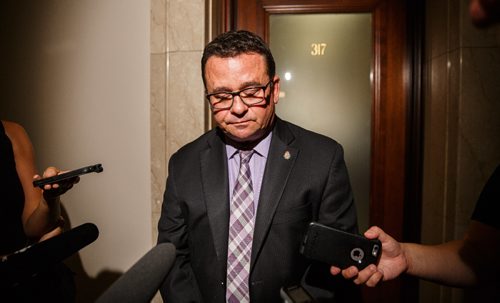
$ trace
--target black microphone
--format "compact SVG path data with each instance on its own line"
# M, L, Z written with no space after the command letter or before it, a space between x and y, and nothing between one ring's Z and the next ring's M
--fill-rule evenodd
M97 239L99 232L97 226L91 223L86 223L46 240L24 248L12 254L2 257L0 264L0 283L1 287L13 287L25 280L30 278L44 271L61 262L65 259Z
M113 303L117 302L124 303L128 302L133 303L150 302L158 290L172 266L175 259L176 250L174 245L170 243L161 243L154 247L141 258L107 290L99 297L96 303Z

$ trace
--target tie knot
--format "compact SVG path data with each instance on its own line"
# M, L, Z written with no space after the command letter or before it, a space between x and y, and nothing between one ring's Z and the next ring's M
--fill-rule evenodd
M245 164L249 162L252 155L254 151L252 150L239 150L240 160L241 160L241 164Z

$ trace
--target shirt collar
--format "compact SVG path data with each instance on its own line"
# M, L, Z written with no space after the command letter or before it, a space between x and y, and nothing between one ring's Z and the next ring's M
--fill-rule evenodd
M273 131L269 132L267 136L257 144L254 148L255 153L265 158L267 158L268 153L272 136L272 132ZM239 150L234 147L228 144L226 144L226 151L228 160L234 157L238 151Z

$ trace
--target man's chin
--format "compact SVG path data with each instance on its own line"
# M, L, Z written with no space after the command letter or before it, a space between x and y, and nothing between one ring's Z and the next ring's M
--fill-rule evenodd
M263 135L259 133L253 133L249 134L244 132L226 132L225 134L228 139L233 142L239 144L245 145L253 143L257 141L263 137Z
M244 143L251 142L257 139L253 138L255 137L249 136L245 136L235 135L230 133L226 133L226 136L232 141L240 143Z

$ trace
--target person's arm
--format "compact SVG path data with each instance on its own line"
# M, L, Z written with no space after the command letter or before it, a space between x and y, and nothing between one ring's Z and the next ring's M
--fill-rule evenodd
M52 187L49 185L43 190L34 187L32 183L34 177L40 178L37 174L35 163L34 150L28 135L21 125L11 122L3 121L6 133L12 144L16 165L16 170L23 188L25 200L22 218L24 229L27 236L32 239L38 240L51 231L58 227L61 217L59 196L69 189L73 184L56 185ZM45 170L43 177L53 176L61 172L56 168L50 167Z
M342 270L342 275L347 279L353 279L354 283L375 286L380 281L392 280L404 273L437 283L458 287L472 286L478 283L479 279L485 279L491 274L487 272L499 267L492 266L492 262L500 252L500 234L498 230L476 221L472 221L464 239L447 242L439 245L426 245L411 243L399 243L378 227L372 227L364 234L369 239L378 238L382 243L382 254L377 266L371 265L361 271L353 267ZM330 272L334 275L340 273L340 268L332 267Z
M482 285L490 283L495 280L498 284L498 272L500 268L500 261L498 258L500 255L500 231L498 228L482 223L478 221L472 220L468 227L466 234L463 239L463 243L458 252L463 263L473 271L474 279L470 279L467 286L480 284Z
M176 193L175 173L172 168L175 156L174 154L169 163L169 172L162 205L162 211L158 226L158 243L172 243L176 248L176 257L173 265L160 289L161 296L165 302L202 302L199 288L191 266L187 229L181 208L179 200Z
M352 233L358 233L357 218L353 195L350 183L349 176L345 162L343 149L341 145L337 145L332 161L329 168L329 173L323 193L319 213L318 222L330 226Z
M470 265L463 260L459 253L464 245L464 239L444 243L439 245L426 245L410 243L404 243L403 248L407 255L409 265L407 274L438 283L457 287L461 287L473 285L477 282L476 276Z
M329 226L351 233L358 233L356 211L348 173L344 159L342 147L339 144L333 152L333 157L329 167L328 177L326 180L324 189L322 193L320 208L319 207L317 222ZM328 265L322 263L314 262L309 268L304 278L307 285L328 290L333 292L336 299L340 301L350 301L357 302L360 298L360 292L353 284L341 278L330 276ZM314 297L322 294L312 293Z

